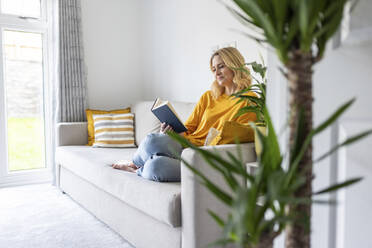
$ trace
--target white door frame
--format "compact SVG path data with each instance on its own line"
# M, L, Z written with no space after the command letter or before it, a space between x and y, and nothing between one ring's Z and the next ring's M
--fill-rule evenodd
M53 152L53 132L54 127L52 117L52 102L51 98L53 89L52 84L52 75L55 67L53 64L54 60L53 45L53 41L52 32L54 24L53 10L57 7L56 1L41 0L41 17L39 20L31 19L26 19L11 15L0 14L0 59L0 87L0 187L21 185L33 183L52 182L52 169L54 161L52 156ZM12 172L8 172L8 152L7 137L5 97L6 95L4 81L4 63L2 39L3 30L9 30L31 32L42 34L43 54L43 104L45 143L45 168Z

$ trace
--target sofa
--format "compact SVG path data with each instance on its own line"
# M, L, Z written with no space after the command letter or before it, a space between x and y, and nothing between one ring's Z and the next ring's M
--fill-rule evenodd
M210 209L222 216L226 216L228 211L227 207L213 196L204 186L200 184L198 179L187 167L182 164L181 175L181 183L162 183L146 180L133 173L112 169L111 164L119 160L130 159L137 148L95 148L86 145L88 138L86 121L77 123L59 123L57 130L56 167L57 185L61 190L118 233L135 247L140 248L202 248L221 237L222 230L208 214L206 209ZM150 110L153 102L143 101L130 106L135 116L135 139L137 146L150 132L159 132L160 124ZM209 175L209 178L226 190L229 190L221 176L208 166L198 153L189 148L182 151L182 158ZM191 103L171 102L184 122L195 106ZM250 162L255 161L254 145L251 143L241 144L244 162ZM236 154L237 148L234 144L215 146L206 146L202 149L211 150L216 150L226 157L228 151Z

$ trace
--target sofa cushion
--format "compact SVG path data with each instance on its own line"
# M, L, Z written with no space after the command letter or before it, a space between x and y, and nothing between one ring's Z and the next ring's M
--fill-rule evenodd
M131 112L130 108L124 108L126 109L112 110L100 110L86 109L86 114L88 126L87 128L88 130L88 145L91 146L93 145L94 141L94 130L93 119L92 115L95 114L100 114L117 113L115 114L122 113L129 113Z
M122 147L135 147L134 134L134 113L127 113L123 114L93 114L95 140L92 147L110 147L115 148Z
M143 101L135 104L131 107L132 111L135 115L134 119L135 125L135 139L137 146L141 143L141 141L145 138L147 134L155 132L159 132L160 128L160 123L159 121L151 111L151 106L152 108L153 102L151 101Z
M119 149L115 148L107 148L97 149L87 146L63 146L56 149L56 162L60 165L105 191L116 197L131 206L162 222L174 227L181 226L180 183L161 183L147 180L140 177L133 173L112 169L111 164L122 159L131 159L136 149L132 148Z
M141 141L145 138L147 134L154 132L158 132L160 129L160 122L151 111L151 108L155 101L143 101L137 103L132 106L132 111L135 115L135 138L137 146L141 143ZM190 103L171 101L172 105L176 111L182 122L185 122L191 113L196 103Z

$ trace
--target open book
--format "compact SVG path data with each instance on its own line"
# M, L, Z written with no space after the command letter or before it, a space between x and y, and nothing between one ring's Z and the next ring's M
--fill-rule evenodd
M154 103L151 109L151 110L154 114L162 123L164 122L173 127L173 130L178 133L181 133L187 131L187 129L183 124L181 120L172 106L169 102L170 101L164 101L158 98L157 98Z

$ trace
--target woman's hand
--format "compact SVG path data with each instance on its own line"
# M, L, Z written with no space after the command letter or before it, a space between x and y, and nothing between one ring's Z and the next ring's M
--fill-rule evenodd
M160 133L165 134L169 131L173 131L173 128L169 125L166 123L162 123L160 127Z

